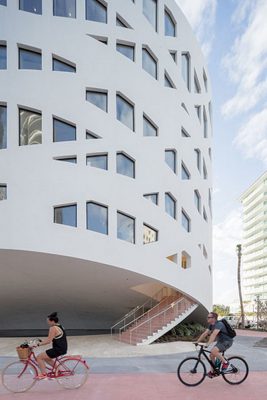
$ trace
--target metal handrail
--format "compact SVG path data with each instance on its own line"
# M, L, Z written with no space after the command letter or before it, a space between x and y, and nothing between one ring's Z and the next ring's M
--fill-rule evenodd
M168 291L170 289L166 287L162 287L157 293L153 295L153 297L147 300L141 305L136 307L132 310L125 314L123 318L117 322L110 328L111 330L111 337L116 326L124 322L123 326L124 327L119 328L120 332L122 328L128 326L135 321L145 314L145 306L146 308L149 303L150 305L150 310L152 307L154 301L155 303L157 298L162 292L162 296L159 301L163 298L164 290ZM126 319L128 319L128 318L133 315L134 315L134 317L131 321L126 324ZM138 312L142 310L142 312L137 318L135 315Z

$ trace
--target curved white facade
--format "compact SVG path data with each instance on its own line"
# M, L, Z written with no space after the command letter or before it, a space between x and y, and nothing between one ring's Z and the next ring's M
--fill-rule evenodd
M107 17L106 23L86 19L85 1L76 1L76 13L69 17L55 16L52 1L43 1L41 14L19 10L18 1L9 1L7 6L0 5L0 45L6 54L6 68L0 69L0 104L2 112L2 136L6 134L6 142L0 150L0 187L3 199L0 203L0 261L1 267L0 298L3 329L15 328L44 327L43 316L54 310L60 311L65 324L72 328L107 329L120 317L164 286L172 287L199 302L199 313L211 306L212 285L211 266L211 164L210 84L203 57L189 25L173 0L157 1L157 32L144 14L142 0L89 1ZM73 227L60 222L57 212L65 212L68 205L75 206L77 217ZM131 240L133 232L125 232L126 225L119 227L121 214L134 220L134 243L119 238ZM121 153L129 158L133 177L125 175L119 163ZM104 154L107 166L99 168L90 166L90 157ZM87 203L100 206L101 224L96 224L96 214L87 214ZM143 244L144 224L153 228L154 242ZM165 17L172 21L175 27L175 37L165 35ZM53 59L66 63L72 72L53 70ZM144 117L153 124L155 136L145 136ZM156 67L155 77L147 72L144 63L148 53L153 57L150 72ZM166 213L166 193L174 200L175 216L170 207ZM128 114L122 113L118 101L127 100ZM174 155L175 159L174 172L164 158ZM157 194L158 205L146 198L146 194ZM101 101L98 107L90 101L91 95ZM56 127L57 121L63 122L63 131ZM127 51L130 58L120 53L120 49ZM89 138L85 132L94 134L97 138ZM190 219L181 221L183 212ZM103 232L91 231L90 226ZM153 0L145 5L154 6Z

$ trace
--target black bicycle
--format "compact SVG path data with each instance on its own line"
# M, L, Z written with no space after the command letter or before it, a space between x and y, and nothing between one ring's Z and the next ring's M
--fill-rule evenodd
M233 385L236 385L244 382L247 377L249 372L249 368L247 363L242 357L238 356L232 356L226 359L229 362L230 368L227 372L222 371L221 366L216 366L210 359L208 355L211 351L204 350L205 344L201 343L194 343L197 349L198 345L200 348L197 357L189 357L184 359L179 365L177 371L177 375L179 379L184 385L189 386L196 386L203 382L207 374L207 369L203 359L204 358L214 371L215 375L214 377L221 375L226 382Z

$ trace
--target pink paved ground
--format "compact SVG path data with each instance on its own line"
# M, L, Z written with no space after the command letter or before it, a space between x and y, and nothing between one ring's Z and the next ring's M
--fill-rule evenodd
M29 392L22 394L14 394L6 392L3 387L0 387L0 400L7 400L15 399L26 400L48 400L55 398L58 400L161 400L209 400L215 398L219 400L263 400L267 398L266 390L267 372L251 372L245 382L236 386L232 386L227 383L220 377L211 380L206 378L203 383L194 388L189 388L181 384L174 373L164 374L165 373L129 374L90 374L87 382L82 388L75 390L66 390L62 388L54 381L47 381L37 382L35 386Z

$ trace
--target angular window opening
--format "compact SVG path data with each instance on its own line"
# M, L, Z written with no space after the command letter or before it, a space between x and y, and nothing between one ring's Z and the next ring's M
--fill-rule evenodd
M207 259L208 257L207 251L204 245L203 246L203 250L202 248L203 252L203 256Z
M7 6L7 0L0 0L0 5Z
M41 15L42 13L42 0L19 0L19 9L25 11Z
M184 137L188 137L186 138L190 137L190 135L182 126L181 128L181 136Z
M209 113L210 123L212 127L212 104L213 103L209 102Z
M88 131L86 131L86 138L87 140L90 139L88 140L93 139L100 139L102 138L98 135L92 132Z
M87 91L86 89L86 100L92 104L106 112L108 112L108 95L107 91L95 90L88 89Z
M151 193L149 194L145 194L142 196L153 203L153 204L158 205L158 193Z
M86 206L87 208L87 229L99 233L108 235L108 207L104 206L104 205L93 202L87 202Z
M188 170L188 169L182 161L181 168L181 176L182 180L190 180L191 176L189 171Z
M143 13L144 15L155 30L156 32L157 30L157 0L143 0Z
M164 83L165 87L174 88L176 88L174 84L171 79L167 73L168 72L165 72L164 79Z
M69 162L67 163L77 164L77 157L75 156L66 157L68 156L64 157L55 157L54 159L58 161Z
M187 51L186 53L182 53L182 76L188 90L190 91L190 55Z
M212 200L211 189L209 189L208 194L208 198L210 213L212 217Z
M201 153L199 149L194 149L195 154L196 158L196 164L199 171L201 171Z
M201 89L198 78L195 70L194 75L194 92L197 93L201 93Z
M195 110L198 118L201 123L201 106L199 105L195 105Z
M194 190L194 202L197 209L200 214L201 212L201 197L198 191L199 190Z
M7 107L3 105L0 104L0 149L6 149L7 147Z
M19 48L19 69L42 70L42 58L41 51L36 52L38 51L28 50L23 48Z
M191 221L189 217L186 212L182 209L181 217L182 221L181 220L183 228L188 232L192 231L191 230Z
M77 227L77 205L75 204L71 204L73 205L59 206L54 207L54 223L56 223L70 226Z
M107 23L107 3L103 1L95 0L86 0L86 20L94 21L96 22Z
M181 107L185 110L188 115L189 115L188 109L187 108L184 103L181 103Z
M208 85L207 76L205 71L203 68L203 79L206 92L208 91Z
M117 51L131 60L134 61L135 51L135 46L132 44L126 44L118 42L117 41L116 47Z
M208 176L207 172L206 163L205 165L205 161L203 158L203 178L206 180Z
M203 106L203 128L204 138L207 138L208 136L208 132L207 117L205 106Z
M165 8L164 18L165 22L165 36L169 36L174 37L176 36L176 22L173 16L170 11Z
M122 18L117 12L116 17L116 25L120 27L131 29L132 29L132 28L124 18Z
M116 169L117 173L133 178L135 178L135 161L123 153L117 153L117 157L116 160L117 164Z
M165 150L165 161L171 170L175 173L176 173L176 151L174 150Z
M154 78L157 79L157 63L156 59L152 56L151 52L146 49L148 48L143 48L142 51L142 68Z
M0 201L2 200L6 200L7 198L7 185L5 184L0 184Z
M175 63L177 62L177 51L173 50L169 50L169 52Z
M89 36L101 43L107 45L108 43L108 38L103 36L95 35L91 34L87 34L87 36Z
M0 44L0 70L4 70L7 69L7 49L6 45Z
M176 201L170 193L165 193L165 209L166 213L172 217L172 218L176 219Z
M20 108L19 111L19 145L21 146L25 145L42 144L42 114L37 112L24 109Z
M108 168L108 157L106 153L104 154L99 154L87 155L86 160L86 165L88 165L88 166L102 169L107 170Z
M69 62L53 56L52 61L52 69L53 71L70 72L75 73L76 71L76 65Z
M117 94L116 97L116 109L117 119L133 131L134 131L134 106L124 98L121 95Z
M148 224L143 224L143 244L147 244L158 241L158 232L155 228L151 228L153 227L146 225Z
M135 219L131 217L120 212L117 212L117 238L134 244L135 242Z
M56 16L72 18L76 18L76 0L53 0L53 15Z
M203 207L203 217L206 222L208 220L206 212L205 207Z
M154 123L144 114L143 115L143 136L154 136L154 137L158 135L158 129Z
M181 257L181 268L186 269L190 268L191 266L191 257L187 252L183 251L182 250Z
M168 260L176 264L177 264L177 253L166 257Z
M66 122L64 122L56 118L53 118L53 142L70 141L75 141L76 139L76 126Z

